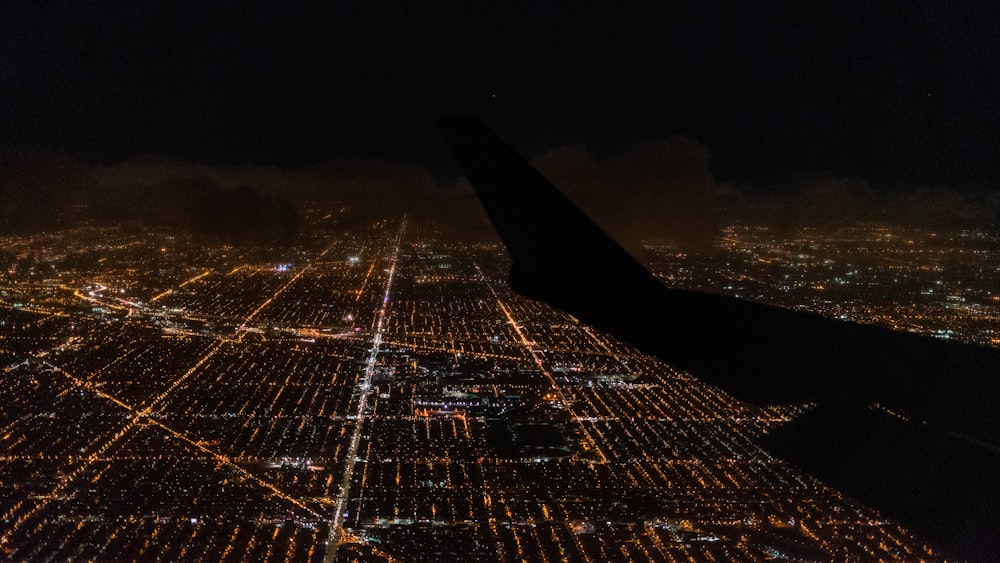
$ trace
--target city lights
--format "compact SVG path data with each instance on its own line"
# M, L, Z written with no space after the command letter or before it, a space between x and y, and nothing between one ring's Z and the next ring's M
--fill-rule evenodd
M34 269L8 269L2 278L4 411L0 424L0 548L8 559L181 559L186 557L320 561L426 559L690 561L773 558L934 560L939 553L899 525L763 451L755 441L813 406L758 407L742 403L565 315L510 292L505 281L508 264L499 244L457 241L426 223L395 221L359 236L332 236L329 210L316 208L315 234L286 252L295 264L175 235L89 227L34 241L9 240L14 251L39 256ZM945 329L952 338L988 343L998 314L994 291L943 258L949 239L935 234L935 246L907 244L922 235L877 226L785 236L734 225L724 230L713 250L696 256L652 241L645 247L652 270L673 286L727 291L771 303L928 333ZM990 241L972 244L966 237L964 268L983 269L995 259ZM72 252L95 254L84 269L57 266ZM894 291L911 290L910 297L880 298L891 279ZM875 404L878 411L905 421L906 414Z

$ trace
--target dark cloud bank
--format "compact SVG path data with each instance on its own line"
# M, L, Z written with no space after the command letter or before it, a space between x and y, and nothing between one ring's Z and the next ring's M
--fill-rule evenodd
M289 242L295 235L301 220L296 208L306 201L321 200L339 202L351 208L350 218L361 221L407 213L415 217L456 217L468 223L470 216L484 224L471 193L461 197L458 185L437 183L421 166L373 160L338 160L304 168L202 166L166 157L141 157L110 166L87 166L61 155L45 152L27 153L0 154L0 234L25 234L72 225L80 221L127 222L142 225L184 228L212 239L233 243L264 244Z
M223 241L262 244L291 241L300 225L294 202L315 200L338 201L351 208L350 216L359 221L406 213L415 218L436 218L447 227L475 235L492 236L488 223L467 182L435 179L420 165L379 160L335 160L303 168L203 166L165 157L141 157L113 165L90 166L55 153L0 153L0 233L29 233L58 227L78 218L180 227ZM581 144L550 149L532 159L537 168L628 248L635 248L642 238L661 238L689 244L709 241L720 223L737 220L786 228L833 225L862 220L942 228L996 225L1000 212L1000 193L962 191L946 186L878 186L859 179L817 175L790 177L776 186L719 185L711 171L708 148L688 138L675 136L627 147L607 156L597 155Z
M826 228L863 221L942 230L973 227L1000 228L1000 191L962 190L951 186L874 183L862 179L815 173L790 173L765 185L720 184L713 175L708 148L680 135L628 147L608 157L600 158L581 145L553 149L534 158L534 165L627 247L635 250L641 240L655 237L691 247L710 242L720 225L736 221L768 225L781 231L806 227Z
M535 159L536 166L596 221L603 225L628 247L634 247L642 238L659 237L688 242L708 239L715 230L717 220L714 208L714 200L718 188L708 165L708 152L706 148L687 138L676 136L665 139L635 145L606 158L598 158L581 145L557 148L546 152Z
M997 227L1000 216L1000 192L959 190L945 185L894 185L876 184L857 178L844 178L829 176L814 176L785 181L783 185L770 191L724 190L717 200L728 216L785 229L834 226L858 221L887 223L905 226L939 229L951 229L967 227Z

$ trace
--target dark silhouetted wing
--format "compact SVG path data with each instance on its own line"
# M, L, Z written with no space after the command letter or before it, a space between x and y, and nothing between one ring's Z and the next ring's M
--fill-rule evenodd
M609 334L744 399L757 403L818 402L820 406L766 438L768 448L822 479L891 515L945 546L973 557L1000 548L1000 381L1000 350L952 343L706 293L668 289L480 121L473 118L447 118L438 122L512 258L511 287L522 295L548 303ZM908 422L883 411L904 412Z

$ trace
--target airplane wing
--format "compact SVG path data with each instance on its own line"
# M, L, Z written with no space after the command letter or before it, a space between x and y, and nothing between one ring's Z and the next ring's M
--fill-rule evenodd
M817 402L819 406L766 438L765 447L831 484L894 517L947 548L973 556L1000 552L1000 426L1000 350L954 343L773 307L726 296L667 288L493 132L476 118L445 118L438 123L512 258L510 285L519 294L551 304L590 325L744 399L759 404Z

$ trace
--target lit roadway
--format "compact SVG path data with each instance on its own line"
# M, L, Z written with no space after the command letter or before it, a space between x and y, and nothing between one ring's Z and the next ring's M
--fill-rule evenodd
M197 362L181 375L163 392L149 400L145 408L141 410L113 396L98 390L89 382L62 370L59 366L43 360L46 365L70 379L78 388L87 389L133 414L117 433L107 436L107 440L100 444L96 441L90 444L89 454L81 456L84 462L71 472L61 477L53 490L42 502L38 503L20 515L10 528L0 538L0 549L6 544L17 530L33 516L39 513L63 490L70 485L96 461L105 457L105 453L136 427L140 421L147 421L162 429L175 438L179 439L212 456L221 464L235 468L243 477L271 490L274 494L313 514L318 515L298 500L284 493L274 485L260 479L234 464L229 458L207 448L183 434L150 417L154 409L160 405L186 380L223 347L227 340L218 340ZM238 343L244 339L246 326L265 308L286 290L331 249L332 245L322 251L317 257L291 278L247 316L239 328L239 335L233 340ZM74 293L77 297L105 305L114 306L99 299L108 288L100 284L83 295L79 290ZM9 520L24 506L22 502L0 514L0 520ZM378 320L378 330L381 330L385 307L384 303ZM356 451L356 443L359 435L356 431L353 451ZM47 354L43 353L33 359L37 360ZM389 298L387 285L386 302ZM396 264L393 256L393 269Z
M343 534L344 512L346 503L349 497L356 458L364 425L364 416L368 397L371 392L371 382L382 341L385 317L390 299L392 284L396 270L402 237L406 227L406 221L404 217L395 241L382 304L377 315L373 330L372 345L358 384L359 395L356 421L345 459L343 476L339 493L336 500L334 518L330 530L329 543L324 562L334 562Z
M182 288L207 276L212 272L211 268L181 283L178 287ZM155 302L161 298L171 294L175 291L172 289L168 289L160 293L150 299L150 303Z
M605 453L601 450L584 425L578 421L584 420L579 417L572 407L573 402L567 399L550 372L545 366L542 355L536 350L532 343L523 332L517 321L505 304L500 298L490 282L483 274L477 264L476 268L481 279L496 300L498 305L520 340L522 346L534 360L537 366L550 385L552 392L561 404L570 414L573 420L577 421L581 431L590 446L600 457L601 463L607 463L608 459Z

